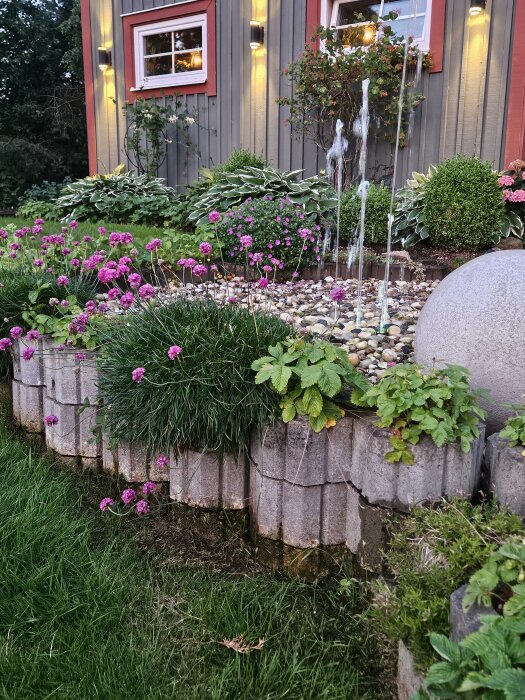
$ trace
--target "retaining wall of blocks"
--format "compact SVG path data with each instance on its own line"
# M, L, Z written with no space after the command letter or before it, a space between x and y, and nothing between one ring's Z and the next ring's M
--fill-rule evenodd
M12 386L13 408L13 416L16 423L30 433L44 433L44 391L45 383L43 357L43 341L40 339L36 341L19 340L14 341L12 350L13 362L13 381ZM32 358L28 360L22 359L22 352L28 347L33 348L35 352Z
M102 462L103 470L112 476L121 477L127 482L134 483L149 481L162 482L169 481L169 468L157 468L154 457L149 456L144 445L140 443L130 443L126 441L121 441L114 447L110 445L110 441L108 435L102 435Z
M487 469L487 476L489 483L489 488L499 502L507 506L510 511L523 517L525 516L525 459L523 455L523 447L510 447L508 441L497 434L493 434L487 440L485 462Z

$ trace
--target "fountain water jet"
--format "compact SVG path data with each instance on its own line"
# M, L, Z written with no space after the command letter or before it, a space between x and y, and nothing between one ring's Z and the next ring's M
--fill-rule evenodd
M326 174L328 179L335 187L337 194L337 210L336 237L334 253L334 257L336 265L335 277L337 280L339 269L339 247L340 225L341 197L343 184L344 166L344 155L348 147L348 141L343 135L344 124L339 118L336 123L336 135L333 143L326 156Z
M354 136L361 138L361 143L359 161L359 173L361 180L359 187L359 193L361 198L360 221L360 226L358 242L359 257L356 314L356 326L359 327L362 319L362 290L364 267L364 248L365 226L366 203L367 193L369 183L366 179L367 147L369 124L369 114L368 91L370 79L368 78L362 81L362 105L359 116L354 125Z

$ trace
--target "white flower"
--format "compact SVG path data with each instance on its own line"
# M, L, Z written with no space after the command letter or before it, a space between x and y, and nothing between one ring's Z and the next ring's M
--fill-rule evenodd
M171 123L175 123L178 119L177 115L173 114L175 115L171 115L168 120Z
M153 115L151 113L147 112L145 112L144 115L145 118L148 119L152 119L153 117Z
M195 118L190 116L187 116L186 118L186 122L189 124L191 124L195 123Z

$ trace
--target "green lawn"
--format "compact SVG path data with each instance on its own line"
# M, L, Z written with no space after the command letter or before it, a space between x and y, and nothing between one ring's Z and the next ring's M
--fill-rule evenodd
M247 564L244 568L204 564L201 549L186 545L166 520L163 537L157 537L160 516L140 522L99 513L96 506L101 492L99 480L62 471L6 431L4 415L0 416L0 695L7 700L54 698L72 700L148 698L215 699L375 699L392 697L379 687L378 653L357 613L360 605L358 589L342 594L335 583L315 586L280 580ZM238 654L217 642L243 634L250 642L265 638L264 648L247 655Z
M161 237L163 229L159 229L151 226L129 224L129 225L100 222L95 223L89 222L79 222L79 229L83 235L93 235L97 233L99 226L103 226L109 231L130 231L134 236L137 241L144 243L154 237ZM19 217L0 217L0 229L10 224L14 224L20 228L33 225L33 220ZM45 228L52 233L55 227L58 232L62 224L58 222L49 222Z

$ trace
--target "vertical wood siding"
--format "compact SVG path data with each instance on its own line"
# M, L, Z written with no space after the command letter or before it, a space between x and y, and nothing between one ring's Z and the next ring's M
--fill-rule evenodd
M249 24L253 0L217 0L217 96L189 95L183 98L186 107L196 113L199 122L189 130L197 151L193 153L175 142L168 146L168 156L159 173L172 186L183 187L197 177L199 167L215 165L225 160L234 148L244 146L262 154L274 165L284 169L303 169L305 177L314 174L325 166L324 157L311 142L294 135L286 122L290 110L276 104L277 97L289 94L289 80L281 74L282 69L302 52L306 39L306 0L268 0L265 27L265 51L254 56L249 48ZM491 20L474 23L468 16L468 3L463 0L447 0L443 72L423 74L420 89L427 99L416 111L412 137L408 146L401 151L398 184L402 184L413 170L426 170L429 165L459 153L474 154L491 161L498 169L502 164L513 13L516 0L487 0L487 13ZM95 81L95 101L99 171L109 171L125 160L123 146L126 124L122 109L125 99L122 25L121 14L143 11L177 3L172 0L91 0L92 41ZM372 135L369 150L369 176L373 179L389 179L393 166L393 148L387 140ZM102 75L96 65L96 48L101 43L112 47L114 69L112 77Z

